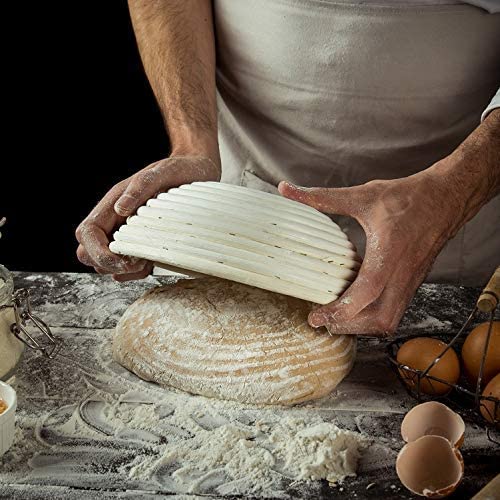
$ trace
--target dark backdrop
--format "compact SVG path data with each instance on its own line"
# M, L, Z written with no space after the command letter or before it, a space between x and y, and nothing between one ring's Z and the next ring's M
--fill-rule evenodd
M3 156L0 178L0 215L9 218L0 238L0 263L13 270L44 271L83 271L89 269L79 264L75 256L76 244L73 231L99 199L115 183L148 164L168 154L168 142L157 106L143 71L137 50L125 0L82 2L12 2L8 12L2 6L2 17L13 32L2 35L4 52L3 78L9 90L3 94L4 121Z

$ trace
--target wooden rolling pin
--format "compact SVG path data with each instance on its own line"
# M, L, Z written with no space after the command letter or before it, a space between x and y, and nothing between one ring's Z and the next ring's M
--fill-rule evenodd
M485 313L493 311L496 308L500 301L500 265L495 271L482 293L478 299L477 304L478 309Z

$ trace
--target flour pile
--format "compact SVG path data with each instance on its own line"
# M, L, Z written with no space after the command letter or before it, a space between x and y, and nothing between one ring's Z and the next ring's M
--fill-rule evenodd
M285 469L290 471L293 476L300 480L312 480L325 479L332 483L341 481L348 476L355 476L361 449L366 445L366 441L358 434L350 431L342 430L332 423L322 422L308 427L303 421L292 419L286 419L271 435L269 440L275 444L277 454L285 460Z

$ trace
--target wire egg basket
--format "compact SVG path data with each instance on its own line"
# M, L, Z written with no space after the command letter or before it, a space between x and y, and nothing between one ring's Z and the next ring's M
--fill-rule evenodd
M390 364L408 393L419 402L437 399L443 400L469 421L486 428L487 438L494 443L500 446L500 399L491 395L484 395L483 375L488 351L493 333L493 324L498 318L500 295L500 267L498 267L490 281L483 291L470 315L465 323L455 335L449 334L414 335L397 337L388 344L387 348ZM485 315L488 319L488 327L479 368L479 374L475 386L470 383L464 375L464 369L456 384L435 376L430 373L433 368L449 350L454 350L458 357L462 349L463 343L475 324L481 319L486 319ZM403 344L412 339L423 337L441 340L446 345L436 358L424 369L416 369L401 363L397 359L397 353ZM443 390L443 385L447 386L450 390Z

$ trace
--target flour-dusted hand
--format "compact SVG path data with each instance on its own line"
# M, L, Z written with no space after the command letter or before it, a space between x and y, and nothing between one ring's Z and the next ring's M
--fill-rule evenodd
M156 162L114 186L97 205L79 226L76 231L76 237L80 244L77 250L78 259L84 264L95 268L98 273L105 274L113 274L114 278L120 281L145 278L150 272L152 267L150 262L113 254L108 247L112 233L125 221L126 217L132 214L149 199L161 192L180 185L197 181L216 181L220 179L220 165L206 156L174 156L169 158Z
M315 327L327 325L331 333L386 335L395 331L406 308L418 287L423 281L440 251L448 240L490 200L500 193L500 110L495 110L452 154L423 171L402 179L373 181L359 186L344 188L302 188L283 182L278 186L282 195L314 207L322 212L353 217L360 223L366 234L366 251L363 263L355 280L338 301L314 310L309 316L309 323Z
M325 213L350 216L358 221L366 233L366 251L364 260L356 279L338 301L317 309L309 315L309 323L315 327L326 325L332 333L342 333L379 335L392 333L396 328L412 296L425 277L437 255L448 239L454 235L457 228L456 219L461 207L448 195L446 185L442 183L437 183L428 175L417 175L408 178L385 181L373 181L361 186L334 189L322 188L300 188L287 183L280 183L279 190L284 196L308 204Z

